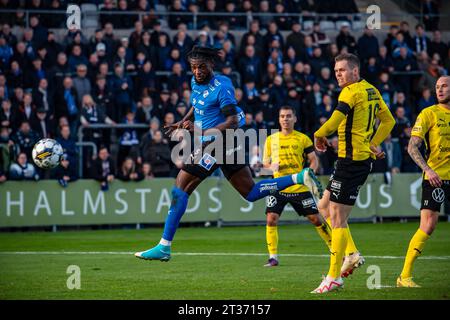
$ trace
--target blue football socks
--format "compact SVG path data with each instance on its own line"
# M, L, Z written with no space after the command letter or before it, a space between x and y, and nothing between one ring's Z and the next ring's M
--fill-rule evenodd
M168 241L172 241L181 219L186 210L188 202L189 195L185 192L177 187L173 187L172 192L172 201L167 218L166 219L162 238Z

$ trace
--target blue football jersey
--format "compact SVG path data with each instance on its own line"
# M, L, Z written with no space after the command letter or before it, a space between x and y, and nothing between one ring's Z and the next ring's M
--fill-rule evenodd
M194 110L195 121L194 124L203 130L211 128L221 123L225 122L226 118L222 113L222 108L228 105L237 105L234 88L229 78L221 75L215 75L208 84L198 85L193 76L191 82L192 91L190 100ZM241 108L236 107L238 114L239 127L245 124L245 115Z

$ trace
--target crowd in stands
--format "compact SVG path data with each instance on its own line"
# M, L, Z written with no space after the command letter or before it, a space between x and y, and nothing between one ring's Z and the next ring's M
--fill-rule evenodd
M278 109L285 104L293 105L299 118L295 128L310 136L327 120L335 108L339 91L334 75L334 57L343 52L355 53L361 58L361 76L377 87L398 123L382 146L388 157L376 163L375 172L419 172L406 151L412 125L420 110L436 103L434 88L437 78L450 70L449 45L441 40L441 33L433 23L410 25L404 21L391 27L381 38L368 28L357 38L345 16L341 16L340 33L335 37L321 30L320 23L314 22L311 30L303 30L302 25L294 16L272 17L265 15L248 23L239 20L239 16L220 19L203 16L198 29L193 31L189 15L168 16L168 27L176 31L172 38L155 13L156 5L165 5L168 11L205 12L277 12L302 13L307 16L315 12L340 14L358 12L353 0L343 1L302 0L294 1L194 1L190 0L156 1L89 1L105 11L141 10L149 14L141 20L133 16L108 14L100 15L101 25L91 37L76 29L65 31L64 37L59 37L50 29L61 27L66 20L49 19L44 13L30 15L28 28L22 11L12 14L0 13L0 181L15 180L57 179L62 186L78 178L79 149L76 140L80 126L84 128L84 141L93 141L97 147L97 154L84 147L82 163L83 178L92 178L101 182L102 189L107 190L109 181L116 179L130 181L175 176L181 165L170 160L172 143L161 128L180 120L190 108L190 72L186 54L194 45L215 47L220 50L220 60L216 65L216 72L229 76L235 86L238 104L246 114L245 129L278 129ZM58 169L44 172L33 166L31 152L34 143L44 137L56 138L64 148L64 160ZM331 145L326 153L320 155L322 174L330 174L337 156L337 137L330 137ZM25 9L46 9L59 10L66 7L66 1L33 1L20 1ZM92 124L146 124L148 129L114 129L117 140L110 129L88 129ZM258 176L260 153L252 147L250 163ZM129 36L117 38L115 29L129 29ZM0 9L11 8L16 1L1 0ZM244 32L239 42L234 31L240 29Z

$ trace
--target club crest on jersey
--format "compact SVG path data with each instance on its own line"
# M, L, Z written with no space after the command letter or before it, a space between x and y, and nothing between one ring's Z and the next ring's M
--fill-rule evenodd
M209 91L207 90L206 89L203 93L203 98L205 98L209 95Z
M216 162L217 160L209 154L207 153L205 153L203 157L201 159L199 165L209 171L213 166Z

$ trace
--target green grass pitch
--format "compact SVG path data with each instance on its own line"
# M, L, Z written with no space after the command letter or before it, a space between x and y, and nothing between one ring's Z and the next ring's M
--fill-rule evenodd
M183 299L254 299L261 300L284 299L450 299L450 223L441 222L425 247L423 256L416 261L414 272L415 279L423 287L417 289L395 288L395 281L402 268L404 254L411 237L418 227L418 223L351 224L351 230L357 246L366 258L366 264L347 279L343 290L325 295L314 295L309 293L321 282L321 276L327 273L329 261L325 245L311 225L304 224L279 227L279 242L280 266L275 268L263 268L266 261L265 226L246 227L202 228L179 228L173 246L173 254L171 262L147 261L136 259L131 253L146 249L158 242L162 229L82 231L11 233L0 233L0 299L156 299L160 300ZM66 283L68 278L67 269L69 265L78 265L81 271L81 289L68 290ZM381 288L369 290L366 284L373 274L366 271L380 269Z

